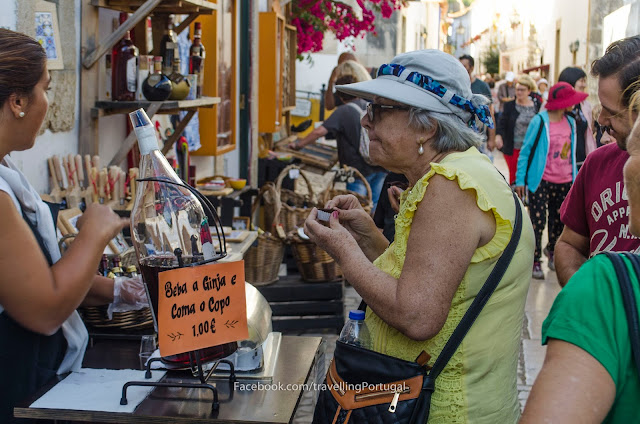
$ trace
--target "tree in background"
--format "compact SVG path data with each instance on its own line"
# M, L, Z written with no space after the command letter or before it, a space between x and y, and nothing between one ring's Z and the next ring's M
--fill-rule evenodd
M494 75L499 73L499 66L500 54L498 49L492 47L482 55L482 62L486 69L486 72L490 73Z

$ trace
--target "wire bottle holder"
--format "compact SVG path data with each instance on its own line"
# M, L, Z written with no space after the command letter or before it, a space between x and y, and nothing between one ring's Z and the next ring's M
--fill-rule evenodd
M190 383L180 382L167 382L131 381L124 384L122 390L121 405L127 405L127 389L132 386L186 388L199 388L211 390L213 394L212 412L219 410L219 401L217 388L206 382L221 363L228 364L230 372L229 379L231 397L233 394L233 388L236 378L234 365L231 361L224 359L215 360L210 370L205 374L203 367L203 363L200 350L188 352L189 360L189 367L194 377L198 378L199 382ZM209 223L209 227L214 226L220 249L213 258L188 264L183 263L181 249L177 248L174 252L178 261L178 268L199 266L217 261L227 256L225 236L221 221L215 208L208 199L194 188L184 183L179 183L168 178L151 177L136 180L140 182L154 182L174 185L189 190L200 202ZM153 358L148 360L146 366L145 379L152 378L151 365L156 362L162 362L162 358Z

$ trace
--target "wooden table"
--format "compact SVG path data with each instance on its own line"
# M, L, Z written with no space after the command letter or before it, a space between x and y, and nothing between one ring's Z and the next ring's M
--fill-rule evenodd
M58 383L54 381L44 388L32 398L14 409L15 417L22 418L109 423L186 423L288 423L292 420L302 394L302 384L306 382L314 365L314 360L321 341L321 337L305 337L283 336L272 384L281 384L285 389L289 384L289 390L235 390L226 380L210 379L209 383L214 383L219 392L220 404L219 412L211 413L212 395L210 391L200 389L166 388L156 388L136 409L133 413L123 413L54 409L37 409L27 407ZM138 363L137 350L124 348L121 342L94 346L88 353L83 366L116 368ZM195 380L183 372L166 374L163 380L196 382ZM241 384L249 384L252 380L242 380ZM114 360L119 364L115 367L110 366Z

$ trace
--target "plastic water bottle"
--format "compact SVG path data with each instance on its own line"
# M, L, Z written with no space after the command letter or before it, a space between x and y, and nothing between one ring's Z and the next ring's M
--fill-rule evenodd
M342 330L339 339L339 341L366 349L371 349L371 340L370 335L364 320L365 318L365 312L360 310L353 310L349 312L349 318Z

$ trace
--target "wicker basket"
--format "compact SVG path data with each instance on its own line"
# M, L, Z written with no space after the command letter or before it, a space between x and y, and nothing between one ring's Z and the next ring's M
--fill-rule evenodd
M279 210L274 217L272 222L276 222L281 223L286 234L293 232L298 227L302 227L313 207L321 207L314 197L312 185L305 175L300 171L300 175L307 185L309 193L308 195L302 195L290 190L281 188L284 178L288 175L290 170L295 169L301 170L295 165L290 165L281 172L276 181L275 189L278 195L280 206Z
M367 196L364 196L358 193L344 189L335 189L336 178L335 177L331 185L320 194L319 199L325 204L330 200L339 195L350 194L354 195L359 201L363 208L367 213L371 214L373 208L372 191L370 185L364 176L355 168L349 167L345 165L342 169L343 172L353 172L356 177L363 181L367 192Z
M274 236L269 232L260 232L256 242L248 250L244 255L245 277L246 281L256 286L261 286L271 284L275 282L279 279L278 275L280 266L283 260L284 252L284 242L279 238ZM253 217L261 202L265 195L269 193L274 199L278 199L273 184L265 184L256 198L252 206L252 212L251 216ZM276 215L279 207L279 201L274 204L276 211ZM266 210L270 207L267 202Z
M333 258L325 251L312 242L301 239L295 235L292 240L293 253L297 263L298 269L304 281L309 282L325 282L338 280L342 278L342 271Z
M107 312L108 306L104 306L88 307L82 307L78 309L86 325L95 329L141 330L153 328L153 319L149 308L146 307L139 310L123 312L114 312L112 320L109 320Z

